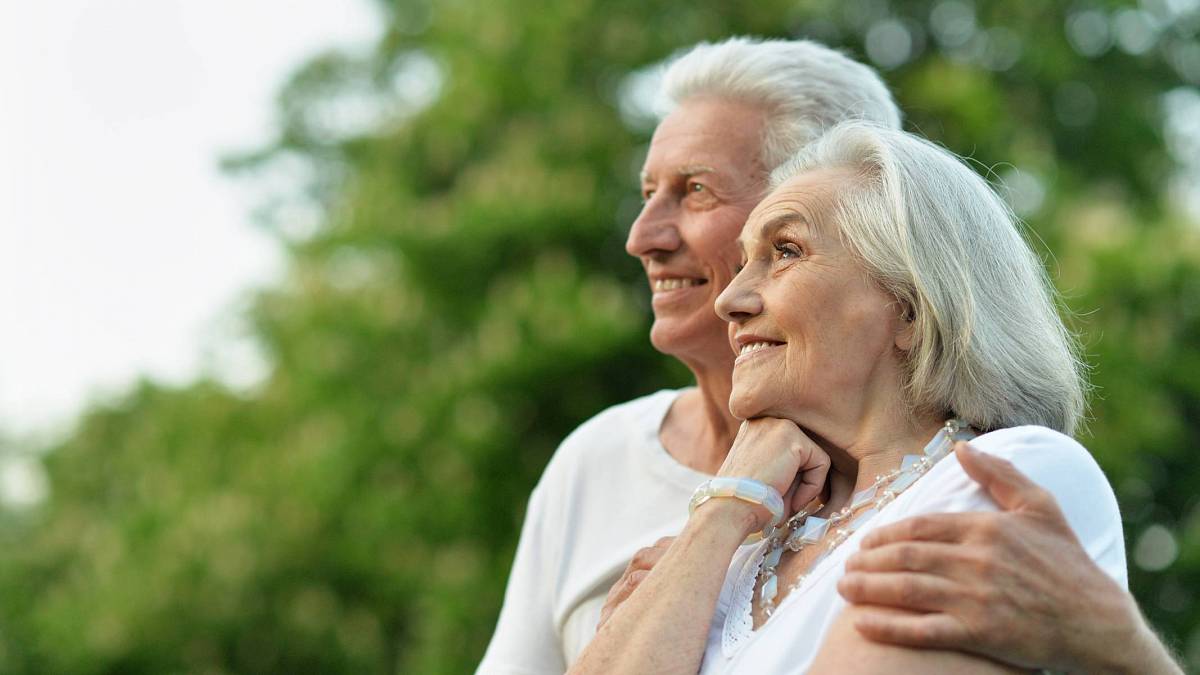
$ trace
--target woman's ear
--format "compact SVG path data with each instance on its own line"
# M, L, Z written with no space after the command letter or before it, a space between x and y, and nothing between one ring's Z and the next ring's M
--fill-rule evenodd
M903 300L898 302L900 320L898 324L895 339L895 347L901 351L906 352L912 350L915 334L915 313L911 305Z

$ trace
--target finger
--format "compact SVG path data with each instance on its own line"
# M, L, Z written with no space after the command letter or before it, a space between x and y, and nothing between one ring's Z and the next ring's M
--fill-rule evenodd
M845 570L859 572L918 572L944 575L947 568L964 557L966 546L936 542L895 542L886 545L857 551L846 560Z
M634 570L628 568L623 574L613 585L609 590L606 596L605 603L605 607L616 603L623 593L627 593L627 587L629 584L629 578Z
M600 624L604 623L607 619L633 592L649 574L649 570L632 570L626 572L610 590L601 612Z
M649 570L634 570L624 578L621 588L609 602L614 609L627 600L649 574Z
M844 575L837 583L837 591L851 604L882 606L922 612L942 611L953 605L962 594L962 587L937 576L912 573L870 573L852 572Z
M863 606L857 608L853 623L860 634L872 641L911 647L947 649L951 648L968 649L971 638L965 627L953 616L937 613L921 614L888 608Z
M615 605L605 604L602 608L597 624L597 630L605 624L611 616L616 607Z
M1052 496L1022 473L1006 460L980 452L965 442L959 442L956 446L956 455L965 472L985 489L1002 510L1010 511L1022 508L1034 507L1040 510L1045 509L1048 503L1057 511L1057 505Z
M816 506L819 499L803 501L799 493L803 478L802 473L797 473L792 483L787 492L782 495L784 502L788 507L788 515L794 515L808 506Z
M860 545L862 549L878 547L893 543L907 541L918 541L956 543L963 541L974 528L981 513L936 513L916 516L904 519L873 530L864 537Z
M818 497L824 488L831 465L831 461L828 455L814 445L810 446L809 456L799 471L800 481L793 496L792 504L798 508L801 508Z
M668 550L669 546L662 546L657 545L640 549L636 552L627 569L627 572L635 569L650 570L658 563Z
M602 607L598 623L598 627L605 623L615 610L628 595L627 587L628 583L627 575L621 577L610 589L606 597L604 605Z

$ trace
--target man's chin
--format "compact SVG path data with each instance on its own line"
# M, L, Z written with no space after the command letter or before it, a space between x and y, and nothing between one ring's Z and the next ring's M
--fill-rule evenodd
M691 322L675 317L656 318L650 329L650 341L654 348L661 353L669 355L676 355L685 353L689 351L689 347L693 348L702 342L702 333L693 326L689 326Z
M728 343L726 324L713 315L713 320L709 321L702 317L693 316L686 319L670 317L656 319L650 330L650 340L653 347L661 353L689 362L699 359L712 368L719 364L724 368L729 367L724 361L732 362L733 356Z

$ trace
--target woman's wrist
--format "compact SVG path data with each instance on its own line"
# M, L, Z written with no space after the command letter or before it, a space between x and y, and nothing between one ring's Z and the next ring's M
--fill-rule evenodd
M771 517L770 512L763 506L732 498L718 498L709 500L694 510L689 519L689 524L694 522L698 528L706 529L718 529L729 532L737 537L739 543L750 534L761 530Z
M750 505L755 513L765 513L766 519L759 518L747 542L755 540L759 537L767 535L767 530L778 524L784 517L784 503L782 497L778 491L764 482L750 478L717 476L707 481L696 488L689 503L689 514L714 501L735 501Z

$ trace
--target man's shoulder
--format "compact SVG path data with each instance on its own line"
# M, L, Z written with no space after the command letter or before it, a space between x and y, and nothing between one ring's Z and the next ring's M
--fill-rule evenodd
M563 440L555 454L555 460L562 458L584 459L600 452L607 455L613 446L656 439L663 419L680 391L666 389L628 401L610 406L584 422Z
M539 489L555 492L564 490L573 491L583 484L593 484L602 476L617 479L628 476L631 471L645 471L645 461L658 447L658 432L664 417L680 390L660 390L660 391L609 407L581 424L563 440L548 463L539 482Z

